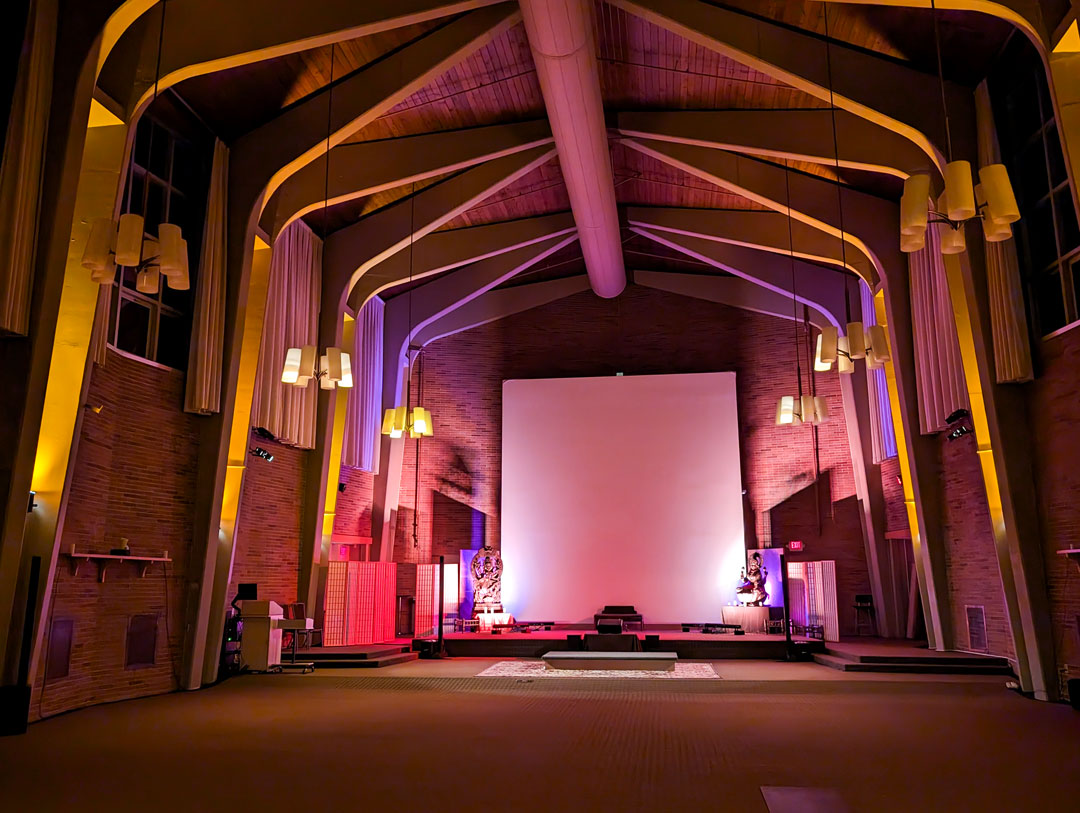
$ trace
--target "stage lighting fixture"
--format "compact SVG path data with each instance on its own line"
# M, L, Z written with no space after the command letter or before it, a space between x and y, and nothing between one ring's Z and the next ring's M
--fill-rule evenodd
M946 436L947 440L952 441L972 432L972 428L966 424L966 420L971 414L965 409L961 408L953 412L946 418L946 422L950 430Z
M254 456L262 459L268 462L273 462L275 456L261 447L255 447L250 449L249 453Z

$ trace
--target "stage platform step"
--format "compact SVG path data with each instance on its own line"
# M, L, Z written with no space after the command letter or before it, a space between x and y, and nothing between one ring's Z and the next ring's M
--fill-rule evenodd
M418 654L410 651L409 645L387 644L349 647L320 647L301 650L297 656L297 661L306 661L314 663L317 669L332 668L377 668L412 661L418 659Z
M813 658L816 663L841 671L858 672L922 674L1012 675L1012 670L1007 660L995 657L960 654L951 658L949 653L940 653L936 656L897 656L891 659L887 656L861 655L829 649L824 653L814 653Z

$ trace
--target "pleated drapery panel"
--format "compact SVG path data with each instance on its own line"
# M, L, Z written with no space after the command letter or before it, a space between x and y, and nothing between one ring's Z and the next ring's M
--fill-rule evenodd
M883 367L875 370L867 369L867 383L870 417L873 458L873 463L877 464L897 455L897 447L886 375ZM868 328L877 323L873 292L865 282L860 280L859 284L863 325Z
M227 270L226 245L227 192L228 182L228 148L219 140L215 140L210 183L208 194L191 334L185 396L185 411L201 414L217 413L220 409L221 379Z
M1033 380L1033 370L1021 277L1015 242L1011 239L1001 242L985 243L985 258L996 376L997 383L1017 383ZM1000 155L987 84L985 80L975 89L979 165L984 166L1000 162Z
M279 235L272 248L269 284L252 408L252 426L265 428L275 435L280 442L302 448L314 448L318 383L313 378L305 388L281 383L281 377L288 348L318 344L318 324L321 301L321 269L323 244L301 220L296 220Z
M383 370L383 332L385 303L377 296L373 296L363 307L357 316L354 346L351 350L354 386L348 396L341 464L370 472L375 471L380 432Z
M940 246L939 229L947 226L932 226L927 229L924 249L908 254L915 363L921 434L931 434L946 428L946 417L957 409L969 407L954 317Z
M56 34L56 11L52 3L34 2L30 8L24 47L18 63L18 72L0 165L0 333L24 335L28 332L30 305L38 231L37 225L44 151L48 128Z

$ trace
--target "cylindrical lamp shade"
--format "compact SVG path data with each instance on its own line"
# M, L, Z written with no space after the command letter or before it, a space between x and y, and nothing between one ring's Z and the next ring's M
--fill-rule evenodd
M947 224L941 224L940 237L940 249L942 254L946 255L963 253L966 249L966 243L963 225L958 229L953 229Z
M353 387L353 380L351 366L351 358L348 353L342 352L340 361L341 367L341 378L338 383L338 387L349 388Z
M423 407L417 406L412 409L412 418L410 432L410 437L421 437L427 434L428 427L426 414L426 410Z
M964 160L957 160L946 165L945 174L945 196L948 216L951 220L960 221L973 217L976 213L972 173L970 163Z
M300 377L315 377L316 372L317 352L317 346L307 345L301 348Z
M883 325L874 325L869 327L868 334L868 346L872 351L876 360L882 364L891 360L891 354L889 348L886 331Z
M842 374L852 374L854 371L854 365L849 352L849 339L846 335L838 338L838 372Z
M91 272L91 281L102 285L111 284L115 281L116 265L112 258L110 257L105 267L101 270L95 270Z
M906 235L902 234L900 238L900 250L904 253L912 253L920 251L926 246L925 230L914 234Z
M115 256L116 265L132 267L139 265L143 246L143 216L128 213L121 216L118 223Z
M828 404L825 398L820 396L814 396L814 424L825 423L829 417L829 411Z
M930 176L921 172L910 176L905 180L901 203L901 234L907 235L920 233L926 229L928 217L928 203L930 191Z
M158 293L159 288L160 276L157 266L151 266L138 273L136 279L136 290L141 293L154 295Z
M987 204L991 219L997 224L1010 224L1020 219L1020 214L1011 183L1005 166L1001 164L993 164L979 169L979 178L985 191Z
M861 322L849 322L846 327L846 331L848 340L848 352L851 359L860 359L864 357L866 345L865 340L863 326Z
M342 371L341 368L341 349L334 347L327 347L326 354L322 357L325 363L324 371L327 377L332 381L336 382L341 380Z
M169 277L180 274L183 269L181 250L181 244L182 236L180 227L173 224L163 223L158 226L158 241L160 248L159 266L162 273Z
M92 222L90 231L81 262L83 267L93 272L103 273L112 262L110 253L115 227L111 219L107 218L97 218Z
M838 336L838 328L834 326L827 326L822 329L817 338L814 369L821 372L829 371L837 360Z
M301 360L301 348L288 348L281 379L282 383L297 384L299 376Z
M335 387L335 382L331 379L324 375L319 378L319 384L321 389L326 390L333 390Z
M791 396L783 396L778 400L776 419L776 425L790 425L796 422L795 409L795 397Z
M404 434L407 417L407 408L404 406L394 408L390 408L385 411L382 430L382 434L390 436L392 438L400 438Z
M813 396L809 395L803 395L800 399L800 414L802 421L811 423L815 422L815 400Z

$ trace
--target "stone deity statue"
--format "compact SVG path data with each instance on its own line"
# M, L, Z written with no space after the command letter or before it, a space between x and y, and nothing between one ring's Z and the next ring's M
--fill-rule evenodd
M736 590L738 601L747 606L763 606L769 595L766 589L768 570L763 565L762 555L758 552L754 552L750 557L747 566L740 571L740 583Z
M486 545L475 554L470 567L474 587L473 600L474 612L501 612L501 577L503 570L503 563L500 553L489 545Z

